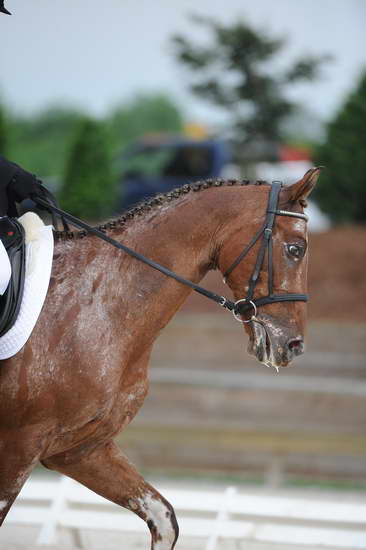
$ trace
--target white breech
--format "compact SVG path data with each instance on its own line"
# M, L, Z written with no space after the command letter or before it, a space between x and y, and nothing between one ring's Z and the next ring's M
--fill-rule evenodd
M0 295L4 294L8 286L10 280L11 274L11 267L7 252L0 238Z

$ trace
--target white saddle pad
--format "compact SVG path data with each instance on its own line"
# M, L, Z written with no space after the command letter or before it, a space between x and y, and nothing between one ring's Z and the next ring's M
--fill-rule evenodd
M42 220L34 212L27 212L18 220L23 226L25 230L26 251L24 292L17 320L11 329L4 335L0 339L0 359L6 359L16 354L25 344L30 336L39 316L46 297L51 273L54 243L53 239L52 226L45 226Z

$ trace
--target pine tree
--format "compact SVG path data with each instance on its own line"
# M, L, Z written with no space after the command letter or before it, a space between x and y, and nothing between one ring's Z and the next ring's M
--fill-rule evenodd
M366 156L365 152L366 140L366 70L362 76L356 88L350 95L337 115L328 125L326 142L316 151L316 163L326 166L314 195L322 209L336 222L351 222L364 223L366 219Z
M62 207L73 214L91 220L97 220L109 215L113 209L116 197L116 182L112 172L108 136L102 123L85 117L80 123L71 147L69 159L66 167L64 184L59 198Z

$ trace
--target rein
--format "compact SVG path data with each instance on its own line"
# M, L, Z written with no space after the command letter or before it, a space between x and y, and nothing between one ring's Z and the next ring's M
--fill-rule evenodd
M236 310L236 303L214 293L184 278L158 263L148 258L105 234L98 229L89 225L70 214L50 204L44 200L36 197L32 200L41 206L68 220L73 225L95 235L118 249L122 250L131 256L183 284L190 287L195 291L214 301L223 307L231 311Z
M35 203L57 215L63 220L67 220L73 225L87 231L145 264L162 273L191 288L196 292L215 302L222 307L232 312L237 320L244 322L238 316L254 307L254 314L248 322L255 320L257 307L271 303L287 301L308 301L307 295L297 294L273 294L272 232L276 214L301 218L307 220L307 216L304 214L285 211L277 209L279 193L283 184L279 182L273 182L271 187L265 221L263 226L224 274L224 282L262 235L262 243L257 258L256 264L249 283L249 290L246 297L235 302L206 289L179 275L160 264L150 259L112 238L96 228L91 226L72 215L60 209L46 200L38 197L33 198ZM268 250L268 296L252 300L253 295L263 264L266 250Z

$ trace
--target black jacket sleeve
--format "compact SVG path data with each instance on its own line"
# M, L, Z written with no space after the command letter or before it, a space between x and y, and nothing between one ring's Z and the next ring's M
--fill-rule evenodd
M19 203L26 199L31 199L38 196L43 198L45 194L45 189L33 174L23 169L18 165L0 156L0 215L3 216L5 215L17 217L16 203Z
M4 216L8 215L8 199L7 188L9 184L13 179L17 171L17 166L14 164L6 160L4 157L0 156L0 216Z

